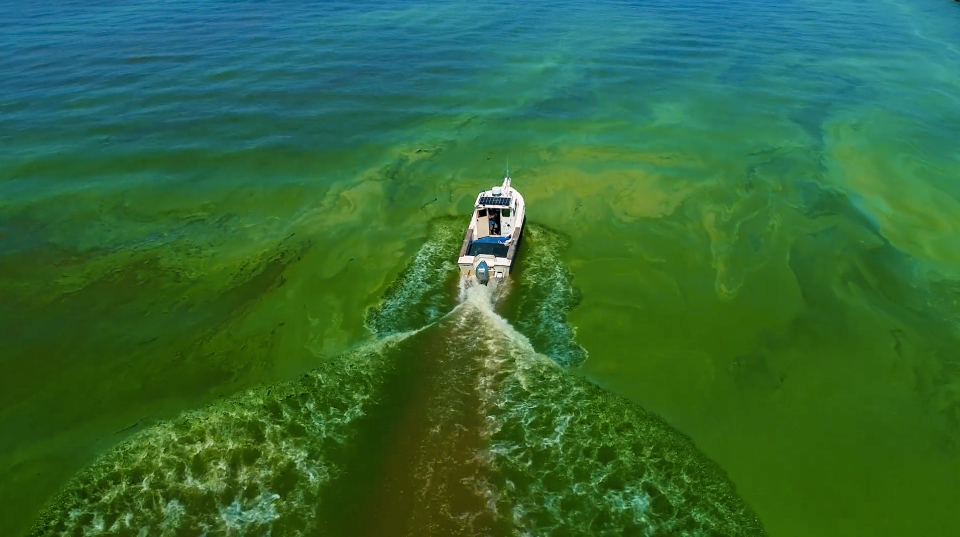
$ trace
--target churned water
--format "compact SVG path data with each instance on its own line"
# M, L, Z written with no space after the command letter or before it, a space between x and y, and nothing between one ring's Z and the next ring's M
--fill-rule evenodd
M762 535L761 524L738 497L727 477L683 436L656 417L568 372L493 311L496 296L514 291L467 284L463 302L428 325L403 333L397 329L410 323L398 313L437 315L430 297L445 287L446 278L418 278L419 274L434 273L459 247L443 248L450 220L433 225L434 233L368 318L391 335L330 361L293 382L253 390L149 428L116 447L73 479L36 524L32 535L613 535ZM568 278L524 283L553 304L571 292ZM529 255L546 254L559 242L547 231L534 226Z
M960 491L960 248L960 4L946 0L730 1L389 2L59 1L0 1L0 534L271 535L653 533L801 536L951 535ZM507 163L528 204L529 224L513 281L494 298L459 285L452 257L477 191L499 183Z

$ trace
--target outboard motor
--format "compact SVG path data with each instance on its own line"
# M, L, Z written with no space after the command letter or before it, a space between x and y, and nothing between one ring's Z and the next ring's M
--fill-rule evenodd
M488 265L487 265L485 260L481 260L481 262L477 266L475 272L477 280L482 284L486 285L488 283L490 274Z

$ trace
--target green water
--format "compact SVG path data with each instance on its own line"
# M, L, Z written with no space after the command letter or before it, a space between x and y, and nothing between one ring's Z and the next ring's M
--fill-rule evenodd
M561 365L577 347L571 337L527 338L492 309L509 295L539 295L537 316L563 326L563 312L573 305L569 274L555 261L564 243L555 233L531 223L526 229L525 249L532 260L521 278L523 290L507 285L492 289L460 279L450 258L459 250L457 239L467 220L446 218L432 221L430 237L366 319L382 338L329 361L297 380L249 391L139 432L81 472L55 497L29 534L34 535L611 535L763 535L761 523L738 496L722 470L696 450L689 440L658 418L566 371ZM450 282L457 282L461 302L438 313L437 300L448 295Z
M47 2L0 6L0 368L0 534L26 534L38 519L64 523L63 506L104 506L96 496L154 472L166 484L143 496L116 493L113 516L144 498L154 498L139 524L170 533L214 522L238 534L391 533L365 518L462 532L626 528L753 534L753 512L770 535L945 535L954 531L953 510L960 500L960 306L960 6L948 1L734 2L569 2L555 3L249 3L148 1L131 4ZM458 305L457 282L440 255L476 193L498 182L507 162L542 237L526 237L513 287L492 311ZM461 492L409 496L390 483L423 483L403 463L416 455L445 469L436 483L485 482ZM163 490L192 494L180 465L191 446L206 446L194 472L224 490L171 504ZM548 442L567 414L581 418L547 455L523 454L541 474L530 478L511 455ZM486 348L458 323L472 320L497 334ZM595 487L609 472L623 476L620 500ZM490 504L484 493L511 490L505 481L528 484ZM78 508L89 528L106 508ZM444 376L470 396L443 395ZM476 517L449 518L448 499ZM477 415L525 427L494 429ZM510 374L483 383L502 360ZM657 474L689 476L687 488ZM543 424L521 413L539 407ZM573 473L545 478L559 464Z

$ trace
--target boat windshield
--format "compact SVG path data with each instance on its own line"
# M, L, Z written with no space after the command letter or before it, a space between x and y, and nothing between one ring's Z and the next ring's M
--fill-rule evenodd
M508 246L501 243L475 242L471 244L467 255L473 256L480 255L492 255L496 257L506 257L508 252Z

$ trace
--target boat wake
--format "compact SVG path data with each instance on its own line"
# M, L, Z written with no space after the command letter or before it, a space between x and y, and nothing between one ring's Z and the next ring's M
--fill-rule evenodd
M564 370L552 359L536 351L530 341L493 310L495 292L486 286L471 286L466 293L466 300L441 322L413 337L427 339L435 361L432 383L423 376L417 390L429 394L431 412L416 413L423 421L416 450L402 455L405 461L417 461L402 487L389 487L395 502L403 490L414 491L408 505L399 518L375 516L394 531L363 527L363 535L608 535L762 535L762 526L740 499L722 471L699 453L689 440L656 417Z
M560 365L573 366L581 364L587 357L587 352L576 340L576 331L567 321L567 313L578 305L581 299L579 290L573 285L571 272L563 262L562 257L568 245L565 237L542 226L534 224L527 226L523 253L515 282L516 292L511 294L512 303L508 304L506 314L517 326L518 330L528 337L536 350L548 356Z
M457 276L457 265L451 251L455 254L462 232L462 218L447 217L430 221L428 237L408 265L387 289L381 301L367 311L366 325L375 334L382 337L424 327L436 321L451 310L455 304L450 289Z
M404 337L397 335L323 365L294 382L256 389L204 409L190 412L173 421L159 423L123 442L76 476L53 501L37 522L30 535L150 535L306 535L315 526L316 506L322 489L340 476L339 464L354 435L354 424L375 405L377 391L386 375L388 350Z
M456 302L456 267L445 268L440 257L447 244L442 221L401 278L368 314L368 322L381 336L376 342L327 363L294 382L254 390L145 430L107 453L68 484L39 520L31 535L268 535L272 536L529 535L763 535L759 521L741 501L723 471L699 453L689 440L653 415L565 370L563 360L542 351L566 347L535 344L547 331L528 336L496 312L499 305L513 303L516 309L532 307L517 296L536 285L519 273L514 282L498 288L465 284ZM532 275L565 273L545 269ZM565 311L559 298L552 307Z

